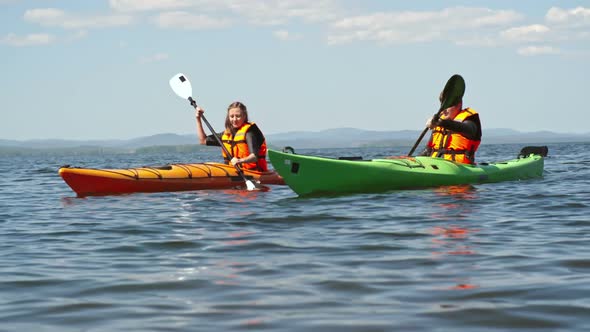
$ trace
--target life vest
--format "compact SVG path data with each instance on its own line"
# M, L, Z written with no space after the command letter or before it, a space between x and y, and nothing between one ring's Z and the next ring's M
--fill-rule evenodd
M469 164L475 164L475 153L480 144L481 140L471 140L456 132L451 131L442 127L438 126L433 129L431 138L427 145L428 151L431 157L437 157L462 163ZM452 120L462 122L469 117L473 117L475 120L478 127L481 128L478 113L472 109L467 108L458 113L457 116Z
M226 130L222 136L222 142L226 148L231 154L231 156L226 155L225 150L221 152L228 165L233 157L240 158L247 158L251 153L249 150L246 138L246 134L250 128L255 125L253 122L247 122L239 128L233 137L232 134ZM241 168L249 170L266 171L268 170L267 161L266 162L267 145L264 139L259 149L257 162L238 164Z

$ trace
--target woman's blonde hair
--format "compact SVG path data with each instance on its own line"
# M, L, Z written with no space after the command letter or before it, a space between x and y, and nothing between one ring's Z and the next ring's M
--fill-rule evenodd
M229 117L229 111L234 108L236 108L240 109L243 115L245 123L249 121L248 119L248 115L247 108L244 104L238 101L235 101L229 105L227 109L227 113L226 117L225 124L226 131L234 133L236 131L235 130L232 126Z

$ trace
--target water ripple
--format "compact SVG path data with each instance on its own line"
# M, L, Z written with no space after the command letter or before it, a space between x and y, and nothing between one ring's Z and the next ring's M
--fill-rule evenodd
M77 198L55 172L61 163L94 167L128 167L187 160L182 154L17 157L0 160L0 168L8 175L0 179L0 331L192 331L196 330L357 331L474 331L535 330L585 331L590 329L590 250L587 245L590 228L589 210L590 170L582 166L589 164L589 143L551 145L544 178L482 185L300 199L286 187L273 186L269 192L205 191ZM513 157L521 147L508 145L482 146L482 161ZM391 155L390 149L320 150L327 155ZM204 160L217 160L217 151L197 155Z

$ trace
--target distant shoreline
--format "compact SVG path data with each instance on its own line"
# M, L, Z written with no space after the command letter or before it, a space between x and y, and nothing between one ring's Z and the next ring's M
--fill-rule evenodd
M180 135L167 133L124 140L75 140L43 139L21 141L0 139L0 155L60 154L98 154L107 153L116 154L174 152L189 153L211 148L197 144L195 134ZM267 135L267 143L272 147L280 149L285 146L291 146L295 148L347 148L370 147L389 147L412 146L419 136L420 131L373 131L350 128L338 128L318 132L306 131L296 131L279 134ZM590 142L590 134L564 134L545 131L539 132L526 133L508 129L490 129L485 131L482 140L482 145L493 144L525 144L529 145L557 143L579 143ZM423 138L422 145L426 142L427 138Z

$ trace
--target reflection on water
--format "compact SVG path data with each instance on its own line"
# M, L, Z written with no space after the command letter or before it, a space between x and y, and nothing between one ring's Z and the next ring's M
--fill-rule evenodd
M434 204L440 208L440 212L437 212L431 216L433 219L442 220L459 220L467 218L475 211L472 202L479 198L477 190L473 185L458 185L457 186L439 187L433 189L437 202Z
M248 244L250 241L246 239L238 239L240 238L255 234L255 232L249 231L242 231L238 232L234 232L227 235L233 240L228 240L221 242L224 244L230 246L236 246Z
M227 198L237 203L241 203L255 200L260 197L258 195L263 195L267 192L271 190L271 188L266 186L262 186L258 188L253 190L246 190L242 188L234 189L229 189L219 190L218 192L223 194L227 196Z
M461 200L473 200L478 198L477 189L474 185L468 184L465 185L460 185L446 186L434 188L435 193L440 196L450 196L456 199Z
M433 255L438 256L447 254L448 255L472 255L477 253L469 243L470 242L469 235L478 231L477 230L451 225L448 226L436 226L431 229L430 232L435 238L431 240L434 248L439 250L433 252Z
M237 263L239 262L228 261L223 259L215 263L215 264L212 268L211 275L214 279L213 282L218 285L231 286L239 286L239 273L246 269L242 266L247 266L247 264Z
M470 234L477 232L477 230L464 226L460 226L456 223L467 218L475 211L469 202L478 198L478 194L476 188L471 185L462 185L458 186L453 186L436 188L434 191L436 195L446 199L436 205L441 208L443 212L432 215L433 219L452 223L445 224L432 227L428 232L436 237L431 241L438 247L444 250L434 252L435 255L447 254L452 255L470 255L475 254L475 250L468 243ZM452 201L448 202L449 197Z
M477 254L477 250L474 247L471 238L479 230L462 224L469 223L468 218L478 211L473 206L473 202L479 198L477 190L473 185L459 185L455 186L441 187L434 189L434 195L443 201L436 204L442 211L431 216L433 219L445 223L431 227L427 232L433 236L431 240L432 252L433 257L438 260L444 260L449 256L469 256ZM451 290L467 290L480 287L470 277L466 276L456 277L455 285L443 288ZM469 272L455 269L450 272L456 274L465 274ZM449 261L450 266L457 261L454 259Z
M430 234L434 237L431 241L433 258L439 261L445 261L445 268L449 270L449 275L456 275L456 285L444 287L451 290L466 290L480 287L472 279L472 277L464 275L476 271L476 265L469 263L472 259L467 257L477 254L470 238L478 230L452 225L445 226L436 226L430 229ZM466 262L461 259L462 255L466 258ZM464 269L466 265L470 268L468 270Z

